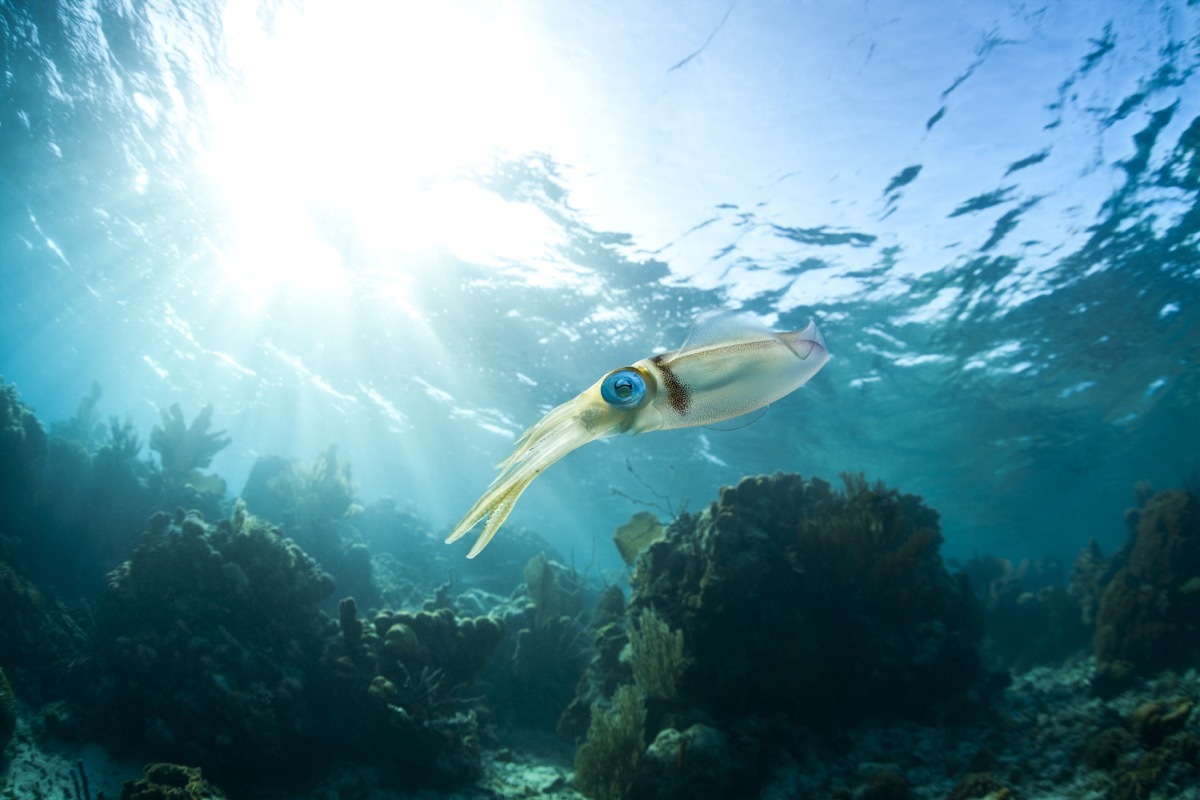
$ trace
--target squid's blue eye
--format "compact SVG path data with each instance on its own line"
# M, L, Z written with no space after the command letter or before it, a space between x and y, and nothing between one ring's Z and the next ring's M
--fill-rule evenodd
M600 389L602 397L608 404L624 407L637 406L646 395L646 386L645 379L637 370L630 368L625 368L614 371L603 380Z

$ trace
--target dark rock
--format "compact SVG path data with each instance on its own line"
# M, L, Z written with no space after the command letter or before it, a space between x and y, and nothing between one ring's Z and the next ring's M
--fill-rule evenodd
M1127 687L1133 678L1150 676L1166 668L1183 668L1195 664L1200 653L1200 502L1187 491L1171 490L1152 496L1141 510L1127 564L1118 570L1105 587L1098 608L1093 645L1098 667L1092 688L1103 697Z
M638 766L630 797L669 800L673 798L701 800L728 797L733 774L730 754L723 734L712 726L695 724L681 731L668 727L659 732L644 754Z

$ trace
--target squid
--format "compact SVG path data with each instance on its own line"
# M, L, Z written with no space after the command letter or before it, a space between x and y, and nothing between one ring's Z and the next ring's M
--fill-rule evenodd
M698 426L708 426L762 409L806 384L829 360L824 340L813 321L800 331L774 332L748 316L719 310L700 315L681 348L649 357L609 372L587 390L550 411L520 436L511 455L497 466L500 473L447 537L447 543L457 540L486 518L483 529L466 557L474 558L485 548L508 517L522 493L537 476L568 453L591 441L619 434L636 435L652 431Z

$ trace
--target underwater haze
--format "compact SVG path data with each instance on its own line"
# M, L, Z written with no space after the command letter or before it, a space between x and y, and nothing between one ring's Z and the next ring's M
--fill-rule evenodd
M100 416L129 419L144 438L175 403L190 421L207 405L231 442L211 463L237 496L260 455L309 460L336 443L364 502L388 496L446 534L484 490L524 429L613 369L679 346L701 313L739 310L780 331L818 324L832 358L822 371L751 424L734 430L691 428L603 440L573 452L531 486L507 524L536 531L577 562L620 563L609 537L643 503L664 514L701 507L744 476L783 471L831 479L850 471L918 495L940 512L947 556L1072 557L1093 537L1109 552L1128 536L1122 514L1139 480L1164 488L1193 480L1200 441L1200 207L1200 7L1188 2L583 2L64 2L0 2L0 373L45 422L67 421L98 384Z

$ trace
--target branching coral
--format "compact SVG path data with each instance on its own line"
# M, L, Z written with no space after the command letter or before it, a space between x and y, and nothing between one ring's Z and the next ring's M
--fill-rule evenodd
M637 624L631 631L629 636L631 651L630 662L637 686L649 697L664 700L675 700L678 695L678 688L683 669L684 643L682 631L675 631L651 609L645 609L639 615Z
M626 685L617 689L608 708L594 705L586 740L579 748L575 761L575 785L582 793L595 800L620 800L624 798L635 776L638 764L645 750L645 733L646 711L640 694L635 687Z
M300 530L313 529L354 513L358 510L354 497L356 488L351 479L351 468L348 462L337 462L337 445L330 445L311 462L296 461L291 463L276 476L268 480L267 487L274 500L291 519L285 520L293 527Z
M104 435L104 428L96 408L104 392L98 381L93 381L88 393L81 399L74 416L66 421L53 423L50 429L51 435L73 441L91 450Z
M110 422L107 440L100 450L101 454L107 453L110 458L119 463L130 462L137 458L142 446L142 442L138 436L132 421L128 418L123 421L115 416L110 418Z
M152 430L149 447L160 455L163 472L169 481L182 484L198 477L199 470L209 467L214 456L232 442L223 431L210 432L214 410L212 405L205 406L189 427L179 405L174 403L168 410L160 411L162 424Z

